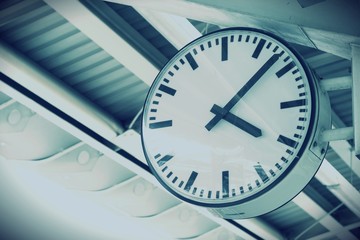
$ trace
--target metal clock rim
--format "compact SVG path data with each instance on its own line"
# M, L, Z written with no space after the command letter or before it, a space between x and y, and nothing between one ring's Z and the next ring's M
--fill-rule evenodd
M149 99L150 91L154 86L160 74L162 74L163 69L165 69L169 66L173 59L180 55L191 46L202 39L211 35L215 35L220 32L234 31L235 30L255 32L263 34L278 41L286 47L297 59L300 63L305 73L308 80L311 97L311 110L308 129L302 145L293 161L284 172L264 189L254 194L243 199L233 201L218 203L211 203L194 200L180 194L167 185L157 173L150 160L146 151L143 133L144 121L144 113L142 114L141 123L141 141L144 154L149 167L155 177L165 189L178 198L191 204L209 208L220 208L229 207L241 204L257 198L273 188L287 176L298 163L306 150L308 148L314 134L314 123L317 118L317 111L315 102L318 101L316 90L317 86L314 82L314 77L310 69L300 54L287 42L283 39L272 33L264 30L248 27L232 27L228 28L222 29L208 33L197 38L187 44L179 50L175 55L171 57L158 73L151 85L148 92L143 105L143 111L145 108ZM288 200L278 207L280 207L292 199ZM298 193L294 195L294 197L303 190L301 188Z

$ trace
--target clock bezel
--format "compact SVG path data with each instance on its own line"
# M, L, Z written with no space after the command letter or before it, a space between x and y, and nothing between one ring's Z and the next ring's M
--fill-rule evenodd
M190 42L178 51L161 69L150 87L145 100L143 108L145 111L147 104L150 104L151 97L150 94L152 90L162 78L160 77L166 69L166 73L176 60L173 59L178 59L191 49L192 46L196 46L198 41L201 41L201 39L210 35L215 35L219 32L232 31L238 31L236 30L253 32L262 34L279 42L291 52L296 57L305 73L309 86L311 102L307 103L311 105L311 109L308 129L297 154L292 162L283 173L272 182L256 193L242 199L230 201L233 198L228 198L226 202L222 199L200 200L195 200L179 193L176 191L164 181L153 166L146 150L143 132L145 117L144 111L141 120L141 141L147 163L152 173L165 189L178 198L192 204L209 208L225 208L249 202L260 197L262 195L271 190L289 175L298 164L307 151L310 151L310 145L314 138L316 127L313 123L317 123L318 115L318 95L317 93L318 89L313 75L309 67L299 53L287 42L283 39L270 32L258 29L245 27L233 27L215 31L202 36ZM282 203L279 207L283 205L294 197L304 189L310 180L304 184L304 185L293 197ZM320 166L320 164L314 172L314 176Z

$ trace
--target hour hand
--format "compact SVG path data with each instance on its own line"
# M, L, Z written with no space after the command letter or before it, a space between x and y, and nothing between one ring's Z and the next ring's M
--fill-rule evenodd
M262 136L262 131L258 128L246 121L233 114L232 113L225 110L219 106L215 104L214 104L210 111L216 115L220 116L223 119L237 127L251 135L256 138Z

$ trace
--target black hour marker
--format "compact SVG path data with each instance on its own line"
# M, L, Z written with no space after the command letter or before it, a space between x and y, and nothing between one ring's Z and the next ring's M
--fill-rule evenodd
M159 103L158 101L153 101L152 103L156 105L160 104Z
M258 38L256 37L254 37L253 42L254 45L256 43Z
M164 121L152 123L149 124L149 128L152 129L156 129L160 128L171 127L172 125L172 120L167 120L165 121Z
M250 37L251 36L247 35L245 41L245 42L249 42Z
M162 172L165 172L168 168L166 165L162 170Z
M159 167L160 167L168 161L172 159L173 157L173 155L165 155L165 156L158 160L157 163ZM156 159L156 156L155 157Z
M299 143L289 138L282 135L279 135L278 139L277 140L277 141L286 145L293 148L297 148L296 147L298 144Z
M275 47L273 50L274 54L278 49L280 47L276 46Z
M174 74L174 73L170 71L167 73L171 76L175 75Z
M203 197L204 191L204 190L203 188L200 192L200 195L198 196Z
M172 181L172 183L175 183L178 179L177 175Z
M192 53L187 53L185 56L185 57L189 63L193 71L194 70L199 67L198 66L198 65L195 60L191 54Z
M272 44L272 42L269 42L266 47L268 50Z
M182 59L180 59L180 62L183 66L185 63L186 62Z
M295 66L296 66L294 62L292 61L286 65L281 69L277 72L276 73L277 77L279 78L281 77L289 71Z
M156 117L150 117L149 120L156 120Z
M225 61L228 60L228 37L222 37L221 40L221 61Z
M179 70L179 67L176 65L174 65L174 69L177 70Z
M254 53L252 55L253 58L257 59L259 55L263 48L266 41L267 40L261 39L258 44L256 48L255 49Z
M211 48L212 46L211 41L208 41L207 44L208 44L208 48Z
M289 161L284 157L281 157L281 160L286 163Z
M270 173L273 177L276 176L276 175L272 169L269 170Z
M282 167L277 163L274 165L280 170L282 170Z
M219 199L220 195L220 191L216 191L216 199Z
M193 171L190 176L184 188L185 191L190 191L191 188L198 175L198 173L194 171Z
M241 42L242 39L242 35L239 35L238 38L238 42Z
M172 88L162 84L159 86L159 90L172 96L174 96L176 92L176 90Z
M244 192L243 186L241 186L240 189L240 194L243 194Z
M235 189L232 189L232 196L235 196L236 194L236 193Z
M208 193L207 198L211 198L212 194L212 191L208 191Z
M215 40L215 44L218 45L219 45L219 39L217 37Z
M197 55L197 51L198 50L194 49L193 50L194 55Z
M292 74L295 74L299 72L299 69L294 69L296 70L292 71Z
M223 171L222 174L222 188L223 198L229 197L229 171Z
M204 51L205 49L203 44L201 44L200 47L201 51Z
M178 186L180 189L184 183L184 181L181 181Z
M280 103L280 109L284 109L289 108L297 107L306 105L306 99L297 99L299 100L295 100L283 102Z
M295 153L289 149L287 149L286 152L287 154L292 155Z
M269 179L269 178L263 168L260 164L256 165L254 167L257 173L261 179L264 183L268 181Z
M294 79L296 80L294 81L298 81L302 79L302 77L300 76Z
M258 188L259 186L260 188L260 184L259 180L255 180L255 182Z
M197 188L195 186L192 192L192 193L194 196L197 190Z
M294 137L297 138L301 139L301 135L297 134L294 134Z
M249 182L248 187L249 191L252 191L253 188L252 187L250 183Z
M166 177L169 178L172 176L173 172L169 172Z

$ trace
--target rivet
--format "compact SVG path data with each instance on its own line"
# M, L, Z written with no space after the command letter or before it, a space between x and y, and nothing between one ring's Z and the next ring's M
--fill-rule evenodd
M83 165L89 162L90 158L90 156L89 152L84 150L85 151L81 151L78 156L77 159L78 163L82 165Z
M21 118L22 118L21 113L18 109L13 109L9 114L7 119L9 124L14 125L15 125L20 122Z
M141 196L145 194L146 190L147 189L145 184L143 183L145 182L138 182L138 184L137 182L133 188L133 193L137 196Z

